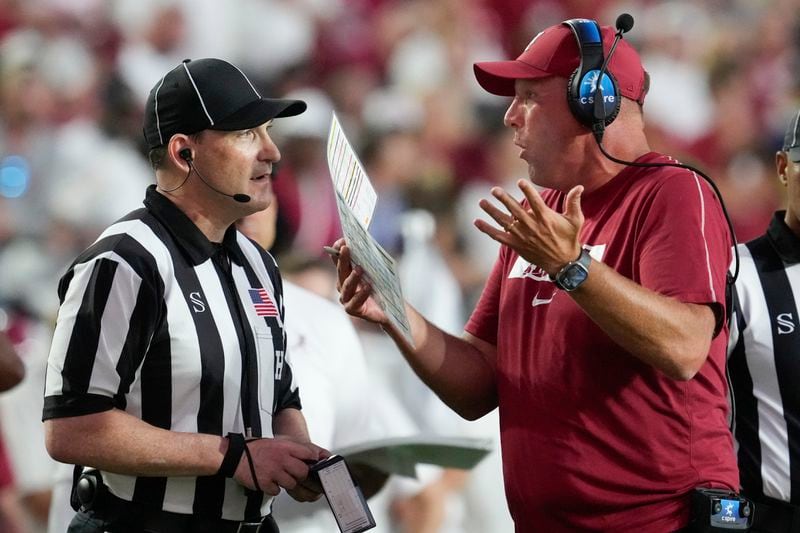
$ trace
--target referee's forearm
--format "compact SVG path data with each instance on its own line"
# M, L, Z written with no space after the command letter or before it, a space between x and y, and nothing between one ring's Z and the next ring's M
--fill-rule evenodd
M277 436L286 436L302 442L309 442L310 440L306 422L304 416L300 410L293 408L286 408L277 412L273 419L273 433Z
M75 417L52 419L45 421L46 449L55 460L66 463L94 467L104 471L120 474L140 476L202 476L216 474L227 449L227 440L219 436L169 431L152 426L122 411L114 409L109 411Z

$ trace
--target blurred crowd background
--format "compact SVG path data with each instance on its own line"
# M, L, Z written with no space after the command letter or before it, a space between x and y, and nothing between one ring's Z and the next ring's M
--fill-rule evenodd
M721 190L741 242L759 235L782 200L774 169L774 154L780 147L787 121L800 102L798 84L799 0L612 1L601 0L0 0L0 329L6 330L27 364L28 376L20 387L0 397L0 420L15 482L11 489L33 532L45 528L53 467L42 458L40 395L50 333L57 309L56 284L69 262L111 222L141 204L145 187L153 181L143 148L141 117L148 91L162 75L185 58L221 57L241 66L266 95L304 98L310 107L301 117L276 121L273 132L283 156L274 185L279 205L277 241L273 249L285 274L329 297L333 290L330 263L320 252L341 234L324 150L332 110L337 113L380 197L370 232L401 262L407 297L450 331L460 331L493 262L497 247L471 225L481 213L476 203L495 183L510 187L527 173L502 119L508 101L482 92L471 73L473 61L515 57L539 30L570 17L587 17L611 26L620 12L632 13L636 24L625 37L638 48L653 82L644 108L651 147L706 170ZM373 332L361 330L371 370L391 376L404 371L400 356L392 352ZM407 410L420 428L443 426L425 420L429 408L411 403ZM396 394L418 399L424 390L407 375L410 384ZM395 530L420 531L401 524L405 507L394 505ZM492 421L475 433L496 437ZM445 531L446 515L432 531Z

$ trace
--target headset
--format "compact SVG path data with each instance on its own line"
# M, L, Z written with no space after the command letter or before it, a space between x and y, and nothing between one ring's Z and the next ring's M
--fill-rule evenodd
M602 36L600 28L596 21L587 19L570 19L562 23L570 28L576 39L581 63L568 79L567 88L567 100L571 111L578 122L594 130L599 123L604 128L613 122L619 112L621 101L617 81L610 72L606 72L607 63L604 59ZM612 56L617 40L607 58ZM598 84L602 72L602 79Z
M231 194L226 193L212 186L195 167L193 161L193 157L191 149L187 148L182 148L179 152L179 157L188 163L189 169L183 181L177 186L171 189L163 190L167 193L172 192L182 187L186 183L193 170L203 183L211 190L225 197L231 198L240 203L247 203L252 199L249 195L241 193Z

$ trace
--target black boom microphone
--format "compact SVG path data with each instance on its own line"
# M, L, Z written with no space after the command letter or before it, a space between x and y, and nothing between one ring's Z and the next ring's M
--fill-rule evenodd
M592 131L598 143L602 142L605 126L606 113L602 89L602 78L606 71L609 62L623 33L627 32L633 27L634 21L633 17L629 14L623 12L617 19L615 24L617 31L609 53L605 58L600 69L597 77L593 108L594 121L592 127Z
M179 156L187 162L189 166L189 172L184 182L184 184L193 170L205 185L213 191L221 195L231 198L240 203L247 203L252 199L248 194L238 193L232 195L219 190L210 184L196 168L193 163L193 159L191 151L189 148L184 148L179 151ZM172 189L169 191L164 192L169 192L176 189Z

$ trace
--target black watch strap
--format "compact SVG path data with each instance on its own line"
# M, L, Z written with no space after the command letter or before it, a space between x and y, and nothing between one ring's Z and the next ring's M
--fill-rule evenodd
M246 447L246 443L244 435L240 433L229 433L226 437L229 442L228 448L226 452L217 474L229 478L233 478L239 463Z

